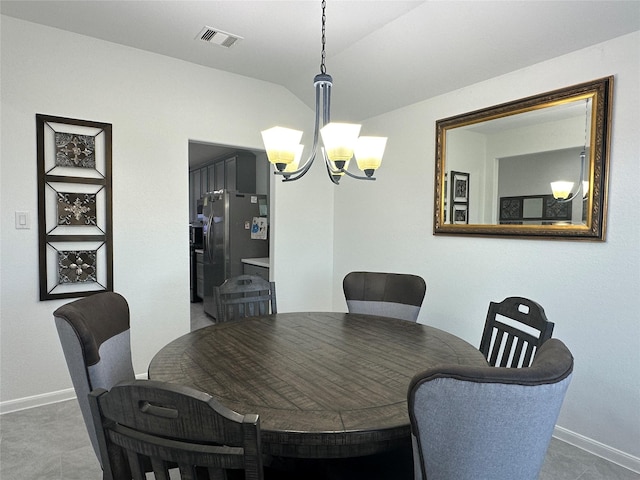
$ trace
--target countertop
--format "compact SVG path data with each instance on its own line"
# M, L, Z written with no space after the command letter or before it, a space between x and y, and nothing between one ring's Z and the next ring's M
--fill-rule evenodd
M243 263L260 267L269 268L269 257L263 257L261 258L242 258L241 261Z

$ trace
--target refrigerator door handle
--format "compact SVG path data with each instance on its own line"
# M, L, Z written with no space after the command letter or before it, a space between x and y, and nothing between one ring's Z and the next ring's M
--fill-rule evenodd
M213 263L213 257L212 252L213 246L211 240L213 238L212 233L213 219L213 215L209 215L207 218L207 228L204 240L205 242L205 249L207 257L209 263Z

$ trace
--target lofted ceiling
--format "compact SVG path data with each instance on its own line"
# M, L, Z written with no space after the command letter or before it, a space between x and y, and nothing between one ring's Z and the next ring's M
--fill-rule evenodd
M636 0L534 0L413 1L395 0L326 0L326 70L333 76L332 119L355 122L635 31L640 29L640 1ZM149 51L190 62L282 85L312 108L314 101L313 77L320 71L321 31L321 0L225 0L221 1L73 0L1 0L1 14ZM205 26L243 37L229 48L202 41L197 37Z

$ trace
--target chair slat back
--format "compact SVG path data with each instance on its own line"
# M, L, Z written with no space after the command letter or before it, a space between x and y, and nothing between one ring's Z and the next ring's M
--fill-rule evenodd
M273 314L277 313L277 308L275 284L257 276L247 275L241 275L227 280L221 285L214 288L214 293L218 317L217 321L224 321L241 318Z
M554 324L548 320L542 306L532 300L521 297L508 297L499 303L490 302L480 346L480 350L485 356L491 366L509 367L513 368L529 366L534 356L536 349L552 336Z
M244 469L246 479L259 480L263 479L259 419L255 414L242 415L229 409L207 394L187 387L148 380L136 380L117 385L109 391L103 389L95 390L89 396L102 459L105 480L135 479L145 480L145 466L150 464L156 479L169 479L169 469L179 467L181 480L201 478L198 472L207 471L211 479L224 478L228 469ZM128 461L122 462L124 456Z

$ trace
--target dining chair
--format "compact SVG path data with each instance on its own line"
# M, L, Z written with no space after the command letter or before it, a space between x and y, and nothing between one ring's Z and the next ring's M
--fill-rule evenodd
M564 343L557 339L550 339L539 348L530 368L506 368L487 366L440 365L417 374L410 383L408 394L408 408L414 443L415 479L425 478L429 480L476 480L480 479L503 480L533 480L538 478L573 371L573 357Z
M213 288L217 314L217 321L225 321L240 318L273 314L277 313L275 282L270 282L258 276L248 275L241 275L228 279L219 286Z
M169 478L169 470L177 467L182 480L203 479L215 480L227 478L227 470L244 472L245 480L263 480L263 472L259 416L255 414L242 415L226 407L208 394L185 386L149 380L134 380L116 385L109 390L97 389L90 393L89 401L94 421L104 472L103 480L146 480L144 464L151 464L154 478L158 480Z
M89 406L88 396L91 391L97 388L109 389L119 382L135 378L131 357L130 334L130 315L128 303L122 295L111 292L101 292L77 300L61 306L53 312L54 319L75 392L90 439L98 460L101 461L92 417Z
M479 349L487 359L490 365L504 367L528 367L537 349L552 336L554 324L548 320L542 306L532 300L521 297L507 297L501 303L490 302Z
M426 283L420 276L408 274L354 271L347 274L343 280L343 289L349 313L369 314L395 318L416 322L426 291Z

